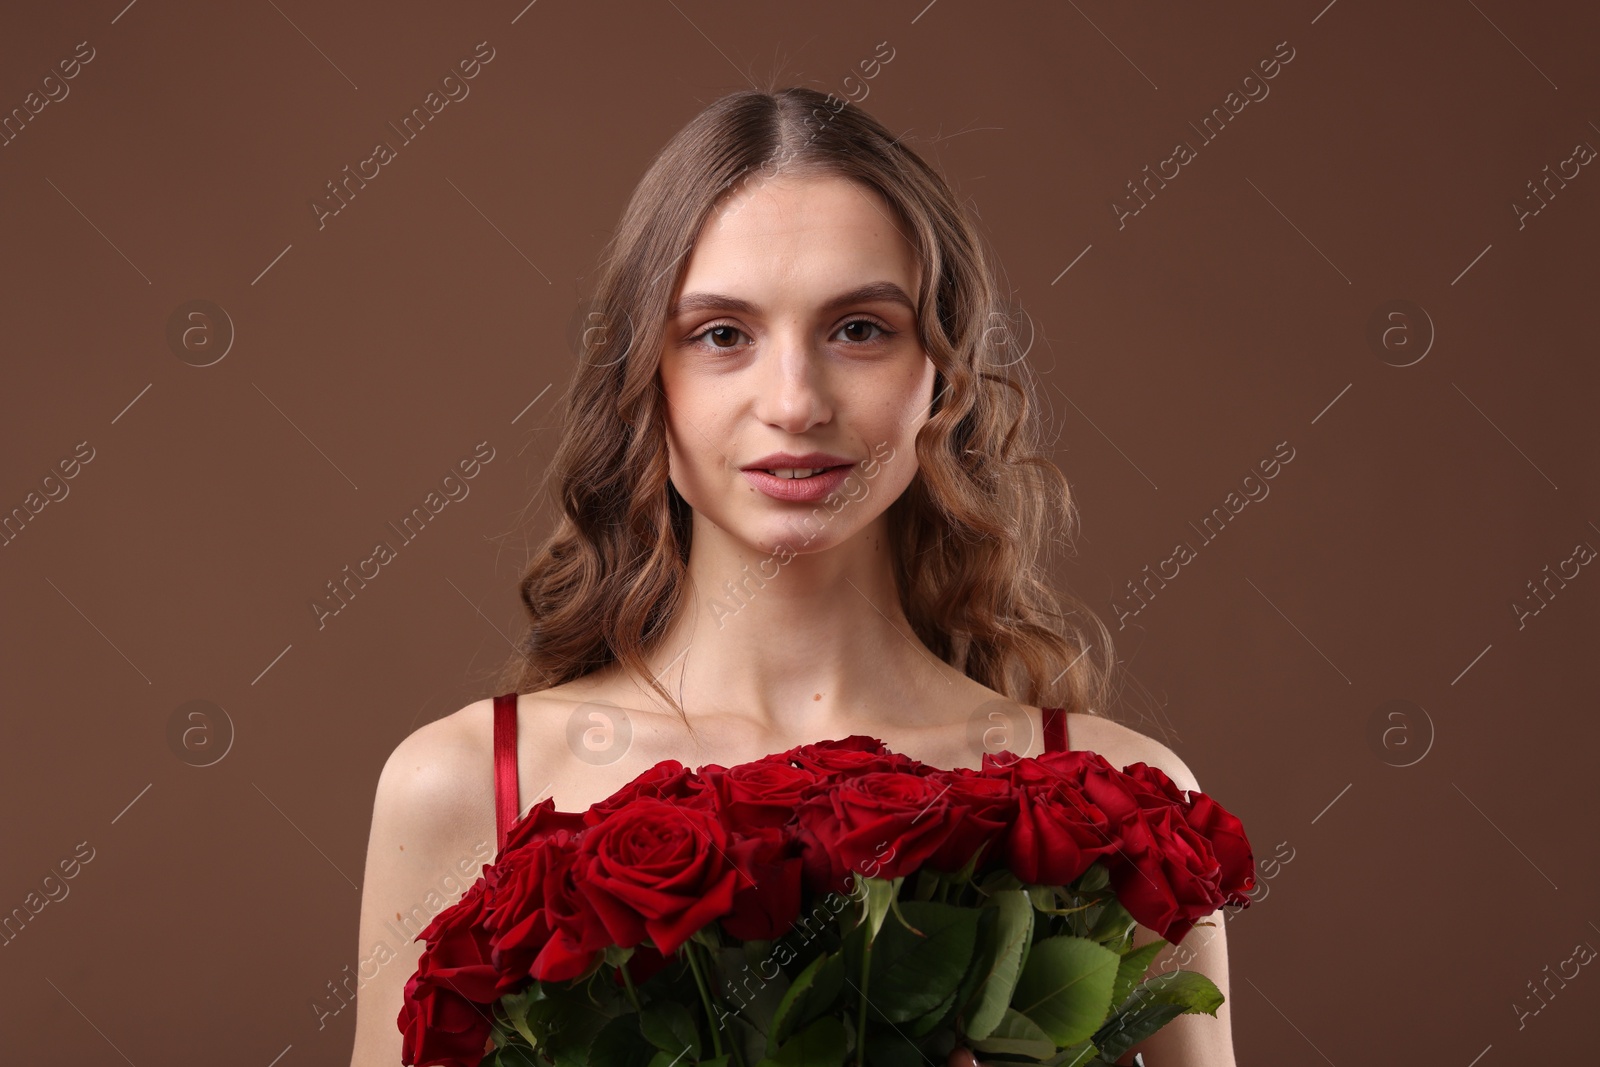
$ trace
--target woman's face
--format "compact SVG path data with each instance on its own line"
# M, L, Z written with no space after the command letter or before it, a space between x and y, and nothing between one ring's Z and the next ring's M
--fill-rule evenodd
M915 251L895 227L893 210L877 192L845 179L777 177L738 191L707 217L669 311L659 374L665 396L671 481L702 519L766 555L782 544L800 554L839 544L880 516L910 483L916 469L913 441L932 404L935 368L917 340L914 302L920 277ZM849 466L805 481L780 480L752 468L834 466ZM800 457L816 451L829 457L809 463L771 462L766 458L779 451Z

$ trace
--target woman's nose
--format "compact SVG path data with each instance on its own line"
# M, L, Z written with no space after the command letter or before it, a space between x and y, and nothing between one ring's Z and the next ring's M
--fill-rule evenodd
M758 395L755 409L763 421L797 434L831 418L832 404L830 386L820 353L813 351L808 339L776 337L761 358L766 362L757 378Z

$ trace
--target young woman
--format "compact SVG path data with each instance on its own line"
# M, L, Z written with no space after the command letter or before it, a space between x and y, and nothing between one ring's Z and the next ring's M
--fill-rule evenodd
M739 92L713 102L669 142L638 185L607 252L566 402L565 426L551 469L559 520L520 583L530 620L496 692L414 732L388 758L377 787L359 926L363 959L403 915L418 929L443 903L416 912L451 870L477 871L511 819L549 795L561 810L584 810L662 759L731 765L807 742L864 733L931 765L979 767L985 751L1088 747L1119 767L1141 760L1198 790L1191 772L1166 746L1093 712L1107 697L1111 636L1088 608L1050 589L1041 551L1074 516L1064 476L1038 452L1031 382L994 269L964 208L939 176L865 112L809 89ZM359 991L354 1067L392 1067L401 1061L397 1015L422 945L401 944ZM1140 1047L1164 1067L1232 1067L1227 1005L1217 1016L1182 1016ZM1184 941L1184 963L1228 988L1221 914Z

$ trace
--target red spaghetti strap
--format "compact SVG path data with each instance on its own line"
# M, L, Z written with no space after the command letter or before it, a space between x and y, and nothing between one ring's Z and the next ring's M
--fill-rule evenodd
M1069 745L1066 713L1064 707L1042 708L1046 752L1064 752L1070 750Z
M497 852L504 849L510 827L516 820L520 810L518 774L516 755L517 713L517 692L512 692L494 697L494 730L493 735Z

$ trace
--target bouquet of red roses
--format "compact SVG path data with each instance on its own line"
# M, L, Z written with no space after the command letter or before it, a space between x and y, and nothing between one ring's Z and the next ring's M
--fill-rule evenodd
M404 1063L421 1067L845 1067L919 1067L964 1044L986 1060L1087 1067L1106 1065L1184 1011L1214 1013L1224 998L1203 974L1181 969L1145 977L1154 956L1221 906L1248 907L1255 880L1251 848L1239 820L1203 793L1179 790L1164 772L1139 762L1119 771L1094 752L1076 750L1026 758L986 753L980 770L933 768L860 736L803 746L732 768L710 765L693 772L666 760L584 813L559 812L548 799L523 816L477 882L418 936L427 943L399 1014ZM1133 949L1136 923L1162 938Z

